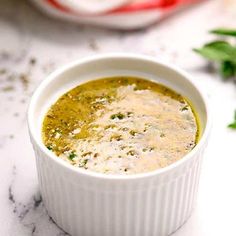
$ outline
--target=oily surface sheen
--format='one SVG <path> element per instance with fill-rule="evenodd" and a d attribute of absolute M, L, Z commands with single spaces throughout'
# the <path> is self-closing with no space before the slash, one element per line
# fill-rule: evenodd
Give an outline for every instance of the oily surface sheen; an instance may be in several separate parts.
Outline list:
<path fill-rule="evenodd" d="M 56 103 L 52 105 L 44 118 L 42 132 L 44 142 L 48 149 L 52 151 L 59 157 L 75 166 L 93 171 L 110 174 L 130 174 L 146 172 L 165 167 L 180 159 L 196 145 L 198 133 L 198 126 L 193 112 L 187 101 L 180 95 L 162 85 L 139 78 L 125 77 L 117 77 L 96 80 L 85 83 L 69 91 L 58 99 Z"/>

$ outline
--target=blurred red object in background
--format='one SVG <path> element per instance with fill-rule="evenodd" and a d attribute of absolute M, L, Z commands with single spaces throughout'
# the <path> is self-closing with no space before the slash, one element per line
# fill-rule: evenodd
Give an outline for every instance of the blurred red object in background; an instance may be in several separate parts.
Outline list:
<path fill-rule="evenodd" d="M 70 6 L 61 3 L 64 1 L 54 0 L 31 0 L 45 12 L 55 17 L 80 23 L 91 24 L 106 26 L 111 28 L 128 29 L 132 29 L 141 28 L 149 25 L 153 23 L 167 15 L 192 4 L 203 1 L 205 0 L 159 0 L 133 1 L 130 3 L 105 12 L 93 12 L 92 14 L 77 11 L 79 8 L 68 7 Z"/>

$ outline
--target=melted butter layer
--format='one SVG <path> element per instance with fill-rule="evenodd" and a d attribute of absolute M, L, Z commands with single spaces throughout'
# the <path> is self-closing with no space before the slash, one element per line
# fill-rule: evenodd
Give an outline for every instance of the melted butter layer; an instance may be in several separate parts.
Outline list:
<path fill-rule="evenodd" d="M 63 95 L 49 110 L 44 119 L 42 132 L 44 144 L 59 157 L 78 167 L 108 174 L 130 174 L 146 172 L 165 167 L 180 159 L 191 150 L 196 145 L 198 133 L 198 126 L 193 112 L 187 101 L 180 95 L 162 85 L 142 79 L 129 77 L 118 77 L 96 80 L 80 85 Z"/>

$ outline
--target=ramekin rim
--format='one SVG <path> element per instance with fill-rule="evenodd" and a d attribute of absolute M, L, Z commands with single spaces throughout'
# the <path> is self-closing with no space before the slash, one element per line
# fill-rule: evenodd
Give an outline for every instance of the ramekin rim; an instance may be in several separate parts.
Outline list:
<path fill-rule="evenodd" d="M 73 61 L 57 69 L 46 77 L 40 84 L 36 89 L 33 94 L 28 108 L 27 116 L 27 120 L 29 133 L 31 138 L 37 146 L 46 156 L 54 161 L 59 165 L 77 174 L 83 175 L 87 177 L 110 180 L 129 180 L 149 178 L 157 175 L 161 175 L 174 169 L 182 165 L 194 156 L 203 146 L 207 141 L 210 131 L 212 125 L 211 122 L 211 114 L 210 110 L 205 93 L 200 90 L 196 85 L 190 74 L 186 72 L 182 69 L 174 65 L 147 55 L 132 53 L 101 53 L 103 54 L 88 56 L 84 58 Z M 61 74 L 77 66 L 94 61 L 108 59 L 108 58 L 113 59 L 133 59 L 144 60 L 153 63 L 159 64 L 167 69 L 172 70 L 184 77 L 195 89 L 201 97 L 205 107 L 206 113 L 206 123 L 205 128 L 201 137 L 199 141 L 195 147 L 181 159 L 163 168 L 148 172 L 128 175 L 120 175 L 100 173 L 75 167 L 72 165 L 59 158 L 45 147 L 45 146 L 36 136 L 33 126 L 33 113 L 34 107 L 38 97 L 43 89 L 51 82 L 55 79 Z"/>

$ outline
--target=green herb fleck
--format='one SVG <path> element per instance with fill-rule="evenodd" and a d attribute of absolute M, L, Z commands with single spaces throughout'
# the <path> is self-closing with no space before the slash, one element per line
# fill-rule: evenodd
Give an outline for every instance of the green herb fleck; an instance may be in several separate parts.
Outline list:
<path fill-rule="evenodd" d="M 151 152 L 154 150 L 154 147 L 146 147 L 141 150 L 144 152 L 148 152 L 146 151 Z"/>
<path fill-rule="evenodd" d="M 160 135 L 161 138 L 165 137 L 165 135 L 166 134 L 162 133 Z"/>
<path fill-rule="evenodd" d="M 119 112 L 120 113 L 114 114 L 113 113 L 110 117 L 111 119 L 115 119 L 118 118 L 120 120 L 124 118 L 125 116 L 125 115 Z"/>
<path fill-rule="evenodd" d="M 133 156 L 137 154 L 134 150 L 131 150 L 127 152 L 127 155 L 129 155 Z"/>
<path fill-rule="evenodd" d="M 122 139 L 122 135 L 115 134 L 110 137 L 110 141 L 116 140 L 117 141 L 121 141 Z"/>
<path fill-rule="evenodd" d="M 88 159 L 84 159 L 84 161 L 83 159 L 79 165 L 79 167 L 85 167 L 88 161 Z"/>
<path fill-rule="evenodd" d="M 83 157 L 93 154 L 92 153 L 91 151 L 87 152 L 86 152 L 81 155 Z"/>
<path fill-rule="evenodd" d="M 68 157 L 72 162 L 73 160 L 76 156 L 77 156 L 75 152 L 76 151 L 72 151 L 68 156 Z"/>
<path fill-rule="evenodd" d="M 188 105 L 186 105 L 180 109 L 182 110 L 180 111 L 187 111 L 188 109 Z"/>
<path fill-rule="evenodd" d="M 127 116 L 129 117 L 133 116 L 133 112 L 127 112 Z"/>
<path fill-rule="evenodd" d="M 136 131 L 132 130 L 130 130 L 129 134 L 130 132 L 130 135 L 134 136 L 138 133 Z"/>
<path fill-rule="evenodd" d="M 51 145 L 48 145 L 47 148 L 48 150 L 52 151 L 53 149 Z"/>

